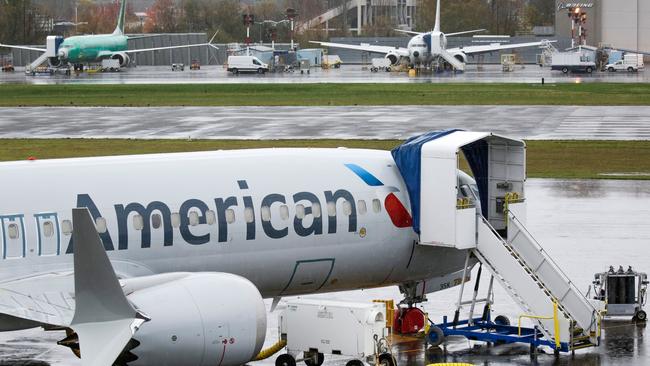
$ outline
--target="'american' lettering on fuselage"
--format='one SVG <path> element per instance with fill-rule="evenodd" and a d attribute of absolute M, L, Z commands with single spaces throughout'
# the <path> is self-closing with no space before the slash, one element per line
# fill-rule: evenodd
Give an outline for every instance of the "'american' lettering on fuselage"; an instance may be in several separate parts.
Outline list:
<path fill-rule="evenodd" d="M 275 227 L 270 219 L 270 209 L 275 204 L 287 205 L 287 198 L 284 194 L 272 193 L 264 196 L 259 207 L 253 207 L 253 196 L 245 195 L 239 197 L 233 196 L 216 198 L 210 203 L 214 209 L 214 221 L 218 229 L 217 242 L 228 242 L 228 223 L 227 210 L 236 207 L 243 208 L 244 212 L 248 211 L 250 218 L 246 220 L 245 240 L 255 240 L 259 215 L 264 235 L 273 239 L 281 239 L 288 235 L 290 226 L 297 235 L 303 237 L 323 234 L 323 217 L 327 217 L 327 234 L 337 233 L 337 214 L 328 213 L 328 207 L 332 205 L 336 211 L 336 205 L 341 199 L 348 207 L 348 232 L 357 232 L 357 208 L 352 193 L 344 189 L 323 191 L 327 207 L 323 209 L 318 195 L 305 191 L 296 193 L 289 197 L 295 205 L 303 204 L 305 215 L 294 215 L 293 224 L 280 227 Z M 190 212 L 198 212 L 198 225 L 207 225 L 207 216 L 211 208 L 209 204 L 199 199 L 192 198 L 184 201 L 178 211 L 180 222 L 176 225 L 172 224 L 172 212 L 169 206 L 161 201 L 152 201 L 146 205 L 137 202 L 114 205 L 118 235 L 116 243 L 108 230 L 99 233 L 106 250 L 125 250 L 129 248 L 129 217 L 135 213 L 142 218 L 141 237 L 141 248 L 151 247 L 152 215 L 156 213 L 161 216 L 160 226 L 163 230 L 163 246 L 174 246 L 174 229 L 177 228 L 184 242 L 193 245 L 203 245 L 212 241 L 212 234 L 195 235 L 191 228 L 197 225 L 190 222 Z M 87 207 L 95 220 L 104 217 L 89 194 L 78 194 L 77 199 L 77 207 Z M 71 238 L 65 254 L 73 253 L 73 242 Z M 248 186 L 246 181 L 238 181 L 240 189 L 247 190 Z M 310 215 L 311 220 L 304 220 Z M 266 209 L 267 217 L 263 214 Z M 314 208 L 320 212 L 315 213 Z"/>

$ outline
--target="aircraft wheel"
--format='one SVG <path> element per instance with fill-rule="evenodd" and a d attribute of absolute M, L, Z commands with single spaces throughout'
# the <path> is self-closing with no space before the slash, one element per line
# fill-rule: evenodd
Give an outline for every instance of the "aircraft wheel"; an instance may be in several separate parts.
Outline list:
<path fill-rule="evenodd" d="M 635 314 L 634 319 L 638 321 L 645 322 L 647 319 L 647 315 L 645 311 L 644 310 L 640 310 Z"/>
<path fill-rule="evenodd" d="M 304 361 L 307 366 L 321 366 L 324 362 L 324 354 L 319 352 L 320 353 L 313 353 L 309 355 L 306 355 L 306 357 Z"/>
<path fill-rule="evenodd" d="M 431 325 L 427 334 L 427 343 L 433 347 L 436 347 L 443 343 L 445 339 L 444 332 L 438 327 L 434 325 Z"/>
<path fill-rule="evenodd" d="M 499 315 L 495 317 L 494 322 L 495 324 L 500 325 L 504 325 L 506 326 L 511 325 L 509 318 L 503 315 Z"/>
<path fill-rule="evenodd" d="M 393 355 L 388 353 L 384 353 L 380 355 L 379 356 L 379 365 L 384 366 L 396 366 L 397 362 Z"/>
<path fill-rule="evenodd" d="M 278 357 L 275 362 L 275 366 L 296 366 L 296 361 L 295 359 L 292 355 L 288 354 L 283 354 Z"/>
<path fill-rule="evenodd" d="M 353 359 L 355 360 L 351 360 L 346 363 L 346 366 L 364 366 L 363 362 L 357 359 Z"/>

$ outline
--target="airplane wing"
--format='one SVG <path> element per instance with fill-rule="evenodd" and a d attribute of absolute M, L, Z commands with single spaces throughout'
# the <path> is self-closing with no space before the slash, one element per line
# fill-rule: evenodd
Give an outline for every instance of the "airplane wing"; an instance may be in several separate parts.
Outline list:
<path fill-rule="evenodd" d="M 12 45 L 2 44 L 0 42 L 0 47 L 11 48 L 29 50 L 31 51 L 46 52 L 46 49 L 36 48 L 35 47 L 21 46 Z"/>
<path fill-rule="evenodd" d="M 445 33 L 446 36 L 454 36 L 471 33 L 475 33 L 482 32 L 486 31 L 486 29 L 478 29 L 474 30 L 471 30 L 458 32 L 450 33 Z"/>
<path fill-rule="evenodd" d="M 412 31 L 397 29 L 393 29 L 393 31 L 410 35 L 421 35 L 426 33 L 420 32 Z"/>
<path fill-rule="evenodd" d="M 366 44 L 354 45 L 337 43 L 325 42 L 310 41 L 310 43 L 318 44 L 322 46 L 336 48 L 348 49 L 368 52 L 373 53 L 387 54 L 391 53 L 395 53 L 401 56 L 408 57 L 409 53 L 407 48 L 401 47 L 383 46 Z"/>
<path fill-rule="evenodd" d="M 493 52 L 501 50 L 521 48 L 530 47 L 536 47 L 543 46 L 548 43 L 553 43 L 558 41 L 552 41 L 544 40 L 539 42 L 520 43 L 512 44 L 501 44 L 497 43 L 486 45 L 469 46 L 459 47 L 447 49 L 447 52 L 451 53 L 462 52 L 468 55 Z"/>

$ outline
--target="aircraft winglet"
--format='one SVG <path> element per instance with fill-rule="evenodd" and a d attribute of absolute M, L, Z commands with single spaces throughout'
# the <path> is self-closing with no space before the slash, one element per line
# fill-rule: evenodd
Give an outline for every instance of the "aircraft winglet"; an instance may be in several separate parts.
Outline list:
<path fill-rule="evenodd" d="M 87 208 L 75 208 L 73 213 L 74 267 L 75 297 L 76 306 L 71 328 L 78 334 L 83 366 L 111 366 L 142 323 L 148 319 L 139 314 L 129 302 L 123 292 L 117 277 L 106 253 L 92 218 Z"/>

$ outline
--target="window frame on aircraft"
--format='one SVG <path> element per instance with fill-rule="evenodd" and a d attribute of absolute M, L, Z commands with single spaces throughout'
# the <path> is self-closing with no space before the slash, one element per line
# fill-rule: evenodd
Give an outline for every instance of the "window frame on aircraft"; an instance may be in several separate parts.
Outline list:
<path fill-rule="evenodd" d="M 362 199 L 357 201 L 357 210 L 358 214 L 363 215 L 365 215 L 367 212 L 367 205 L 365 200 Z"/>
<path fill-rule="evenodd" d="M 271 221 L 271 211 L 269 206 L 262 206 L 261 209 L 261 217 L 262 221 L 269 222 Z"/>
<path fill-rule="evenodd" d="M 336 217 L 337 213 L 336 201 L 330 201 L 328 202 L 327 203 L 327 213 L 329 217 Z"/>
<path fill-rule="evenodd" d="M 43 229 L 43 236 L 46 238 L 50 238 L 54 236 L 55 230 L 54 222 L 51 220 L 46 220 L 42 223 Z"/>
<path fill-rule="evenodd" d="M 232 224 L 236 222 L 236 214 L 234 209 L 230 208 L 229 208 L 225 210 L 225 215 L 226 221 L 228 224 Z"/>
<path fill-rule="evenodd" d="M 20 238 L 20 229 L 16 223 L 11 223 L 7 225 L 7 234 L 10 240 L 15 240 Z"/>
<path fill-rule="evenodd" d="M 211 210 L 207 210 L 205 214 L 206 219 L 206 223 L 209 225 L 214 225 L 216 222 L 216 215 L 215 211 Z"/>
<path fill-rule="evenodd" d="M 250 207 L 246 207 L 244 210 L 244 218 L 246 223 L 248 224 L 253 223 L 255 219 L 254 215 L 254 211 L 253 208 Z"/>
<path fill-rule="evenodd" d="M 181 224 L 181 222 L 180 213 L 176 212 L 175 212 L 171 214 L 171 223 L 173 228 L 179 228 Z"/>
<path fill-rule="evenodd" d="M 102 217 L 98 217 L 95 221 L 96 228 L 98 233 L 103 234 L 101 233 L 105 233 L 108 231 L 106 219 Z"/>
<path fill-rule="evenodd" d="M 61 225 L 62 233 L 67 236 L 72 234 L 73 228 L 72 222 L 73 221 L 65 219 L 67 220 L 62 220 Z"/>
<path fill-rule="evenodd" d="M 373 212 L 376 213 L 380 213 L 381 211 L 381 202 L 379 199 L 375 198 L 372 202 Z"/>
<path fill-rule="evenodd" d="M 200 220 L 199 213 L 196 211 L 190 211 L 188 214 L 188 221 L 190 226 L 194 227 L 199 225 L 200 224 Z"/>
<path fill-rule="evenodd" d="M 302 204 L 297 204 L 295 209 L 296 211 L 296 218 L 300 219 L 304 219 L 304 218 L 306 214 L 305 206 Z"/>
<path fill-rule="evenodd" d="M 132 219 L 133 227 L 135 230 L 140 231 L 144 229 L 144 221 L 142 215 L 138 214 L 134 214 Z"/>
<path fill-rule="evenodd" d="M 286 205 L 281 205 L 280 208 L 280 218 L 283 220 L 288 220 L 290 215 L 289 211 L 289 207 Z"/>

